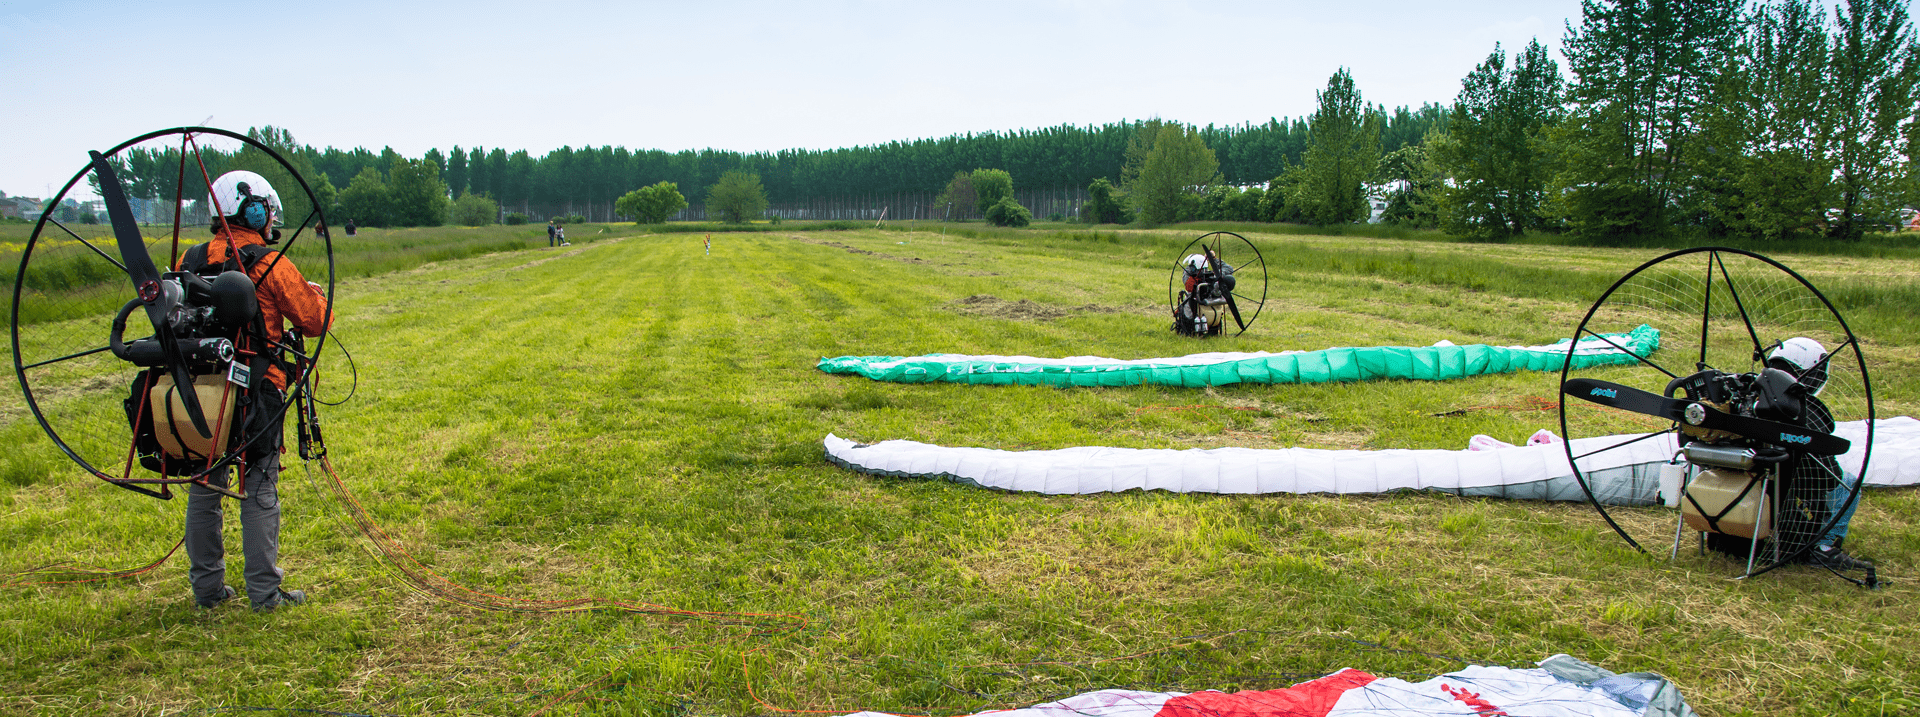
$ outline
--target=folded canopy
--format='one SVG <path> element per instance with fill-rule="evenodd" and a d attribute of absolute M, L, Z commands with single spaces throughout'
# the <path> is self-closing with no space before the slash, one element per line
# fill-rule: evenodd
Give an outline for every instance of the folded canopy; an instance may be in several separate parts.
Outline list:
<path fill-rule="evenodd" d="M 940 478 L 993 489 L 1054 494 L 1083 494 L 1137 489 L 1213 493 L 1309 493 L 1364 494 L 1403 490 L 1431 490 L 1465 495 L 1544 500 L 1586 500 L 1559 442 L 1491 450 L 1391 449 L 1387 450 L 1269 449 L 1228 448 L 1175 450 L 1090 447 L 1021 451 L 939 446 L 900 439 L 864 445 L 830 434 L 824 440 L 826 456 L 833 463 L 859 472 L 900 477 Z M 1627 435 L 1575 439 L 1573 451 L 1584 455 L 1594 446 L 1627 445 L 1602 453 L 1608 461 L 1587 467 L 1597 500 L 1614 505 L 1651 505 L 1659 499 L 1659 467 L 1674 456 L 1676 445 L 1671 433 L 1632 443 Z M 1876 421 L 1867 486 L 1920 485 L 1920 420 L 1904 416 Z M 1848 480 L 1857 475 L 1865 454 L 1865 421 L 1840 423 L 1835 432 L 1855 445 L 1838 460 Z"/>
<path fill-rule="evenodd" d="M 1014 356 L 935 354 L 913 357 L 877 356 L 848 356 L 820 359 L 818 368 L 827 373 L 856 374 L 878 381 L 910 383 L 939 382 L 1004 385 L 1093 386 L 1162 385 L 1196 387 L 1249 383 L 1280 384 L 1346 382 L 1384 379 L 1439 380 L 1523 371 L 1558 371 L 1571 357 L 1573 368 L 1632 363 L 1659 348 L 1660 332 L 1644 324 L 1633 331 L 1586 338 L 1570 348 L 1571 338 L 1543 346 L 1456 345 L 1446 341 L 1427 347 L 1341 347 L 1312 351 L 1195 354 L 1183 357 L 1123 360 L 1092 356 L 1053 358 Z"/>

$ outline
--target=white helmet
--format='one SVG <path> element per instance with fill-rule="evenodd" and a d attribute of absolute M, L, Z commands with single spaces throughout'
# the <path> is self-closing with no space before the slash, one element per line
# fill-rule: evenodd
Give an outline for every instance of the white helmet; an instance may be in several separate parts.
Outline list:
<path fill-rule="evenodd" d="M 1207 270 L 1209 265 L 1205 255 L 1196 253 L 1185 257 L 1181 262 L 1185 272 L 1188 274 L 1199 274 Z"/>
<path fill-rule="evenodd" d="M 252 171 L 238 170 L 225 173 L 215 180 L 210 191 L 215 207 L 215 216 L 238 218 L 237 224 L 256 231 L 263 231 L 269 226 L 278 224 L 281 219 L 283 207 L 278 193 L 264 177 Z"/>
<path fill-rule="evenodd" d="M 1806 337 L 1794 337 L 1783 341 L 1767 353 L 1767 363 L 1771 367 L 1788 371 L 1817 395 L 1824 385 L 1827 373 L 1822 362 L 1828 352 L 1820 342 Z"/>

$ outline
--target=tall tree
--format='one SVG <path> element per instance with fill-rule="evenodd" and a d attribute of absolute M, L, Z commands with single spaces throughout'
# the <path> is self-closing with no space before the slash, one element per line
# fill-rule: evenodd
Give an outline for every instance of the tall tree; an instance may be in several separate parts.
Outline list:
<path fill-rule="evenodd" d="M 1710 219 L 1707 229 L 1712 233 L 1771 240 L 1814 233 L 1824 223 L 1826 211 L 1836 203 L 1833 166 L 1827 155 L 1831 108 L 1826 73 L 1830 38 L 1822 12 L 1805 0 L 1784 0 L 1758 8 L 1744 37 L 1718 77 L 1713 98 L 1703 109 L 1700 142 L 1704 149 L 1694 164 L 1697 188 Z"/>
<path fill-rule="evenodd" d="M 1695 200 L 1685 195 L 1698 149 L 1693 142 L 1699 131 L 1702 106 L 1707 103 L 1715 78 L 1738 41 L 1744 0 L 1583 0 L 1581 27 L 1569 26 L 1562 46 L 1572 77 L 1570 118 L 1554 136 L 1564 162 L 1553 187 L 1564 193 L 1563 213 L 1573 234 L 1587 239 L 1663 235 L 1672 228 L 1677 208 Z"/>
<path fill-rule="evenodd" d="M 469 184 L 469 191 L 475 194 L 492 196 L 497 194 L 493 185 L 493 178 L 486 160 L 486 154 L 481 147 L 475 146 L 469 150 L 467 180 Z"/>
<path fill-rule="evenodd" d="M 469 161 L 467 153 L 455 144 L 448 155 L 448 164 L 446 179 L 450 191 L 456 195 L 464 195 L 468 190 L 468 167 Z"/>
<path fill-rule="evenodd" d="M 1833 35 L 1826 74 L 1830 87 L 1832 135 L 1831 153 L 1839 197 L 1838 213 L 1828 231 L 1831 237 L 1856 240 L 1869 226 L 1889 221 L 1902 200 L 1911 199 L 1900 190 L 1904 162 L 1916 159 L 1903 156 L 1902 130 L 1911 132 L 1920 78 L 1920 56 L 1916 56 L 1915 36 L 1904 0 L 1848 0 L 1835 10 L 1836 29 Z"/>
<path fill-rule="evenodd" d="M 1318 108 L 1310 120 L 1310 139 L 1298 183 L 1293 186 L 1289 204 L 1295 204 L 1308 221 L 1321 225 L 1340 224 L 1366 220 L 1370 210 L 1365 185 L 1375 172 L 1380 155 L 1381 116 L 1366 108 L 1348 70 L 1343 67 L 1330 77 L 1326 90 L 1316 93 Z"/>
<path fill-rule="evenodd" d="M 1444 224 L 1449 233 L 1482 238 L 1507 238 L 1541 226 L 1549 172 L 1539 147 L 1543 130 L 1559 120 L 1562 98 L 1561 79 L 1557 64 L 1549 58 L 1546 48 L 1536 40 L 1515 56 L 1511 71 L 1505 67 L 1506 57 L 1498 43 L 1491 55 L 1464 78 L 1446 133 L 1437 133 L 1431 156 L 1455 181 L 1441 192 Z"/>
<path fill-rule="evenodd" d="M 1205 143 L 1198 132 L 1181 123 L 1163 123 L 1134 171 L 1128 172 L 1134 180 L 1126 190 L 1129 199 L 1137 209 L 1140 220 L 1148 225 L 1169 223 L 1185 219 L 1207 187 L 1221 182 L 1216 154 Z"/>

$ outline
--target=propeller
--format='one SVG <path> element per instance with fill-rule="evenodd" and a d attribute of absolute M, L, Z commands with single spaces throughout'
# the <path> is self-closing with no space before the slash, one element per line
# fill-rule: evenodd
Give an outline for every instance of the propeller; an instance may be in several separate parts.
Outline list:
<path fill-rule="evenodd" d="M 1724 412 L 1702 402 L 1672 398 L 1610 382 L 1593 379 L 1575 378 L 1562 383 L 1562 393 L 1607 406 L 1658 417 L 1705 429 L 1724 431 L 1784 448 L 1803 451 L 1816 455 L 1838 455 L 1848 452 L 1851 442 L 1833 435 L 1785 423 Z"/>
<path fill-rule="evenodd" d="M 1240 330 L 1244 332 L 1247 327 L 1233 298 L 1234 281 L 1230 266 L 1226 266 L 1221 260 L 1217 242 L 1215 247 L 1206 248 L 1206 254 L 1210 267 L 1216 278 L 1216 286 L 1224 298 L 1228 308 Z"/>
<path fill-rule="evenodd" d="M 184 291 L 178 282 L 163 280 L 146 249 L 145 241 L 133 216 L 112 164 L 98 151 L 89 151 L 92 164 L 99 181 L 101 197 L 106 206 L 124 264 L 140 301 L 144 304 L 169 371 L 175 381 L 176 391 L 194 427 L 203 437 L 212 439 L 212 432 L 204 416 L 187 362 L 179 347 L 175 329 L 174 315 L 179 310 Z"/>

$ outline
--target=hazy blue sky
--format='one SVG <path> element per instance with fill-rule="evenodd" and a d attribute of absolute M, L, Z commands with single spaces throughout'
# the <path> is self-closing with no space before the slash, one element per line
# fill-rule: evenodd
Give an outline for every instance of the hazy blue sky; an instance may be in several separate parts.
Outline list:
<path fill-rule="evenodd" d="M 238 131 L 267 123 L 287 128 L 304 144 L 345 148 L 390 146 L 408 156 L 454 145 L 526 149 L 538 155 L 562 145 L 623 145 L 630 148 L 763 150 L 840 147 L 963 133 L 1149 118 L 1222 125 L 1308 115 L 1331 72 L 1349 66 L 1366 101 L 1393 106 L 1452 101 L 1462 77 L 1500 42 L 1510 54 L 1536 36 L 1557 51 L 1568 18 L 1578 25 L 1578 0 L 1455 2 L 1136 2 L 1128 0 L 1027 0 L 1023 2 L 461 2 L 0 2 L 0 60 L 10 87 L 0 111 L 0 192 L 44 197 L 85 165 L 87 149 L 104 149 L 146 131 L 204 122 Z"/>

